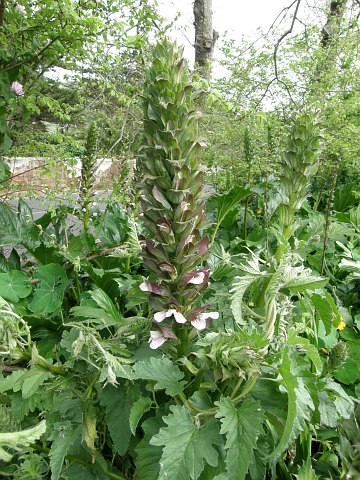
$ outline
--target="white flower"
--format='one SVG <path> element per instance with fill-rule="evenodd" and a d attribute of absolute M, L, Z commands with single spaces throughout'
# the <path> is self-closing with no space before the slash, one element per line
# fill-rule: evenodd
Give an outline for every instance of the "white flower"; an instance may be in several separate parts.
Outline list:
<path fill-rule="evenodd" d="M 150 331 L 149 345 L 151 349 L 156 349 L 163 345 L 166 341 L 166 339 L 160 331 Z"/>
<path fill-rule="evenodd" d="M 191 321 L 191 324 L 198 330 L 202 330 L 206 328 L 207 324 L 207 320 L 210 319 L 216 320 L 220 317 L 218 312 L 208 312 L 206 313 L 200 313 L 195 319 Z"/>
<path fill-rule="evenodd" d="M 150 331 L 149 345 L 151 349 L 156 349 L 160 347 L 169 339 L 177 339 L 176 335 L 168 328 L 164 327 L 160 327 L 160 331 Z"/>
<path fill-rule="evenodd" d="M 204 280 L 205 276 L 204 272 L 197 272 L 188 282 L 188 283 L 198 285 L 202 284 Z"/>
<path fill-rule="evenodd" d="M 148 286 L 148 282 L 144 281 L 146 282 L 141 283 L 139 286 L 140 290 L 144 292 L 150 292 L 151 290 L 149 284 Z"/>
<path fill-rule="evenodd" d="M 176 322 L 179 323 L 186 323 L 186 319 L 183 315 L 183 314 L 179 312 L 174 309 L 169 309 L 166 311 L 161 311 L 154 314 L 154 320 L 159 323 L 160 323 L 166 318 L 170 318 L 168 317 L 174 316 Z"/>
<path fill-rule="evenodd" d="M 154 320 L 159 323 L 163 321 L 166 318 L 172 315 L 172 311 L 168 310 L 169 311 L 161 311 L 154 314 Z M 170 314 L 167 312 L 171 312 Z"/>
<path fill-rule="evenodd" d="M 187 320 L 182 313 L 175 311 L 174 315 L 173 313 L 176 322 L 181 324 L 186 323 Z"/>

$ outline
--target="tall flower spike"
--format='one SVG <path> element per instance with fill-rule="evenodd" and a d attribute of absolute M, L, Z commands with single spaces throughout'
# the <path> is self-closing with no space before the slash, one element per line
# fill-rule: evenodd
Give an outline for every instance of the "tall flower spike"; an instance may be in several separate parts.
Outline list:
<path fill-rule="evenodd" d="M 319 127 L 308 114 L 303 114 L 297 120 L 293 126 L 288 137 L 287 146 L 282 158 L 281 167 L 281 188 L 280 193 L 283 200 L 278 209 L 278 215 L 283 227 L 287 227 L 291 226 L 294 220 L 294 215 L 300 208 L 307 196 L 311 177 L 317 172 L 319 155 L 320 155 L 319 144 L 320 136 Z"/>
<path fill-rule="evenodd" d="M 149 293 L 151 307 L 157 312 L 155 320 L 166 319 L 174 324 L 184 323 L 187 314 L 201 298 L 201 294 L 208 284 L 209 271 L 200 266 L 208 251 L 208 237 L 201 235 L 207 221 L 204 212 L 203 171 L 199 163 L 202 144 L 197 137 L 197 113 L 195 103 L 198 93 L 194 91 L 192 79 L 183 57 L 183 50 L 165 40 L 154 49 L 154 59 L 145 82 L 143 100 L 144 126 L 144 141 L 140 163 L 142 178 L 142 208 L 144 215 L 144 221 L 148 237 L 145 241 L 143 253 L 144 263 L 150 274 L 150 280 L 142 285 Z M 163 296 L 160 287 L 165 287 Z M 175 314 L 166 315 L 167 311 Z"/>

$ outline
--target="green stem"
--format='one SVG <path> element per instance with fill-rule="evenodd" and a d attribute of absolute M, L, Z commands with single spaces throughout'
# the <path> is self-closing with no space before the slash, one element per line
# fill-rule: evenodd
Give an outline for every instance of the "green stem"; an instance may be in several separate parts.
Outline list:
<path fill-rule="evenodd" d="M 230 397 L 232 400 L 235 396 L 241 385 L 243 381 L 243 378 L 239 378 L 239 379 L 235 387 L 230 396 Z"/>
<path fill-rule="evenodd" d="M 179 394 L 179 397 L 184 405 L 189 409 L 207 416 L 213 416 L 216 414 L 217 410 L 216 408 L 208 409 L 202 409 L 187 399 L 183 393 Z"/>
<path fill-rule="evenodd" d="M 53 374 L 58 376 L 67 377 L 69 372 L 63 368 L 51 364 L 44 359 L 44 358 L 37 356 L 35 360 L 36 364 L 35 365 L 46 370 L 47 370 Z M 23 355 L 24 359 L 29 360 L 34 360 L 31 353 L 29 352 L 23 352 Z"/>
<path fill-rule="evenodd" d="M 269 277 L 265 279 L 263 286 L 258 297 L 257 304 L 258 307 L 264 307 L 265 305 L 265 299 L 266 291 L 271 280 L 272 276 L 269 276 Z M 278 248 L 277 249 L 275 254 L 275 258 L 276 260 L 278 266 L 283 255 L 285 250 L 285 244 L 281 244 L 276 247 Z M 287 226 L 283 228 L 283 235 L 287 241 L 290 238 L 291 234 L 291 226 Z M 275 273 L 275 268 L 273 265 L 270 269 L 269 273 Z"/>
<path fill-rule="evenodd" d="M 125 264 L 124 273 L 128 274 L 129 272 L 130 274 L 130 268 L 131 262 L 130 264 L 131 258 L 130 256 L 125 259 Z"/>
<path fill-rule="evenodd" d="M 236 403 L 241 399 L 247 395 L 253 388 L 258 380 L 259 374 L 255 374 L 252 378 L 251 376 L 250 378 L 245 385 L 244 388 L 240 394 L 236 397 L 232 399 L 234 403 Z"/>

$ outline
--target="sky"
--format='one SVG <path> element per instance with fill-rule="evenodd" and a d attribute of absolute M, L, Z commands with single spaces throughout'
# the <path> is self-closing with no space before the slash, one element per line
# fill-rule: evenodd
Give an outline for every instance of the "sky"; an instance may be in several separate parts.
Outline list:
<path fill-rule="evenodd" d="M 213 0 L 213 27 L 219 34 L 221 38 L 227 31 L 227 36 L 240 42 L 242 34 L 254 41 L 259 35 L 259 28 L 265 31 L 269 29 L 278 16 L 280 15 L 274 28 L 279 30 L 279 37 L 290 26 L 291 20 L 290 14 L 294 12 L 295 6 L 294 4 L 290 10 L 283 11 L 295 1 L 291 0 Z M 185 45 L 185 54 L 192 63 L 194 54 L 193 47 L 194 38 L 193 17 L 193 0 L 159 0 L 160 13 L 171 20 L 175 18 L 177 11 L 182 14 L 175 23 L 175 31 L 174 35 L 179 43 Z M 318 16 L 320 23 L 324 17 L 319 5 L 323 4 L 322 0 L 303 0 L 300 5 L 299 13 L 304 19 L 304 15 Z M 283 19 L 284 13 L 287 13 L 287 17 Z M 215 60 L 218 52 L 215 51 Z"/>

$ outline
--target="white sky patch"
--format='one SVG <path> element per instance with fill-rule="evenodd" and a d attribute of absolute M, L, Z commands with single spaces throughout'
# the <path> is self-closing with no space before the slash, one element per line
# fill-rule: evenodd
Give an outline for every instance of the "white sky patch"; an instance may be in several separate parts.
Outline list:
<path fill-rule="evenodd" d="M 290 26 L 296 3 L 291 0 L 255 0 L 251 2 L 243 0 L 213 0 L 213 28 L 220 34 L 220 40 L 226 35 L 228 39 L 233 39 L 240 43 L 243 36 L 254 42 L 262 36 L 261 32 L 267 32 L 273 25 L 274 31 L 280 37 Z M 171 21 L 175 20 L 173 28 L 173 37 L 177 42 L 185 47 L 185 55 L 192 65 L 194 61 L 194 37 L 193 0 L 178 1 L 174 0 L 159 0 L 159 13 Z M 308 21 L 309 17 L 321 25 L 324 20 L 324 8 L 327 4 L 327 0 L 303 0 L 300 5 L 299 12 L 302 21 Z M 220 55 L 219 50 L 215 48 L 215 58 L 213 74 L 216 76 L 224 72 L 219 71 L 216 62 Z M 295 32 L 302 28 L 300 23 L 296 21 Z"/>

